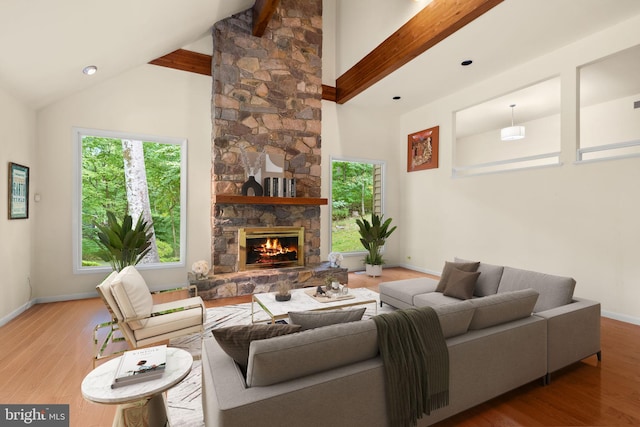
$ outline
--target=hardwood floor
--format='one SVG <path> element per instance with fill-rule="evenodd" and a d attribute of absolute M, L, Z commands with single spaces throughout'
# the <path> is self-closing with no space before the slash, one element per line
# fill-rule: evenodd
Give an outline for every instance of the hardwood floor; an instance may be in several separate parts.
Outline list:
<path fill-rule="evenodd" d="M 598 362 L 594 356 L 554 374 L 550 385 L 542 386 L 540 382 L 533 382 L 440 423 L 439 426 L 605 426 L 640 425 L 640 326 L 602 318 L 602 362 Z M 0 404 L 70 404 L 70 425 L 80 427 L 111 426 L 116 407 L 88 402 L 81 397 L 80 385 L 85 375 L 92 370 L 92 334 L 94 325 L 109 319 L 101 300 L 91 299 L 36 305 L 0 329 L 0 379 Z M 350 287 L 366 287 L 377 291 L 379 282 L 425 275 L 399 268 L 386 268 L 382 277 L 370 278 L 362 274 L 349 274 Z M 207 302 L 208 307 L 250 301 L 249 296 Z"/>

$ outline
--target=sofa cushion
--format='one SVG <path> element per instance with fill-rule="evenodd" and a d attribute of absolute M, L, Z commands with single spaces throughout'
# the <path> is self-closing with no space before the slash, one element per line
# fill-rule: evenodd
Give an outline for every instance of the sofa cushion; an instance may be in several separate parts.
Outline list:
<path fill-rule="evenodd" d="M 366 310 L 366 306 L 361 308 L 324 311 L 320 311 L 316 310 L 312 311 L 289 312 L 289 318 L 292 324 L 300 325 L 302 330 L 312 329 L 324 326 L 341 323 L 346 323 L 360 320 Z"/>
<path fill-rule="evenodd" d="M 486 296 L 496 294 L 498 289 L 504 268 L 503 266 L 493 265 L 481 262 L 480 263 L 476 271 L 481 273 L 476 283 L 474 290 L 474 296 Z M 471 261 L 455 257 L 454 262 L 470 263 Z"/>
<path fill-rule="evenodd" d="M 421 278 L 416 278 L 397 280 L 389 282 L 384 282 L 379 284 L 379 291 L 381 295 L 387 295 L 397 300 L 404 302 L 409 305 L 414 305 L 414 296 L 425 293 L 432 292 L 437 288 L 438 280 L 426 277 L 419 277 Z"/>
<path fill-rule="evenodd" d="M 536 272 L 513 268 L 505 266 L 498 290 L 499 293 L 530 288 L 536 290 L 540 295 L 534 308 L 534 312 L 539 312 L 571 303 L 576 282 L 573 278 L 557 276 Z"/>
<path fill-rule="evenodd" d="M 469 328 L 471 330 L 483 329 L 492 326 L 531 316 L 534 307 L 538 298 L 538 292 L 532 289 L 526 289 L 524 290 L 501 293 L 485 297 L 468 300 L 475 309 Z"/>
<path fill-rule="evenodd" d="M 361 321 L 339 324 L 304 331 L 294 335 L 290 335 L 252 342 L 250 347 L 246 382 L 249 387 L 265 386 L 348 365 L 376 357 L 378 353 L 377 330 L 373 321 L 369 319 Z"/>
<path fill-rule="evenodd" d="M 456 268 L 453 268 L 450 274 L 448 282 L 443 293 L 444 295 L 464 300 L 469 299 L 473 297 L 474 289 L 480 272 L 466 272 Z"/>
<path fill-rule="evenodd" d="M 468 301 L 461 301 L 454 304 L 449 304 L 433 307 L 439 318 L 442 331 L 445 338 L 449 338 L 466 333 L 468 329 L 475 310 L 475 307 Z"/>
<path fill-rule="evenodd" d="M 128 266 L 121 270 L 113 280 L 111 287 L 113 295 L 124 318 L 149 317 L 153 306 L 153 299 L 144 279 L 134 266 Z M 127 322 L 133 330 L 142 329 L 146 324 L 146 320 Z"/>
<path fill-rule="evenodd" d="M 301 325 L 275 324 L 258 324 L 256 325 L 239 325 L 215 329 L 212 330 L 213 335 L 218 342 L 221 348 L 244 369 L 248 366 L 249 348 L 252 341 L 265 339 L 278 336 L 289 334 L 300 331 Z"/>
<path fill-rule="evenodd" d="M 442 293 L 436 292 L 431 292 L 423 294 L 417 295 L 414 298 L 414 303 L 415 307 L 420 307 L 429 306 L 434 308 L 438 306 L 457 303 L 461 302 L 461 300 L 457 298 L 446 296 Z"/>
<path fill-rule="evenodd" d="M 480 264 L 479 262 L 463 263 L 459 263 L 446 261 L 441 276 L 440 280 L 435 290 L 437 292 L 444 292 L 449 279 L 452 269 L 455 268 L 468 272 L 475 272 Z"/>

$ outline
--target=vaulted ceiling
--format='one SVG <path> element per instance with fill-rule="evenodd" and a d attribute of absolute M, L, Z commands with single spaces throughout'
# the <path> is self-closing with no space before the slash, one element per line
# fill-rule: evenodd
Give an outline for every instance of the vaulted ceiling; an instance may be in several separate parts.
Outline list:
<path fill-rule="evenodd" d="M 36 109 L 183 47 L 207 54 L 211 43 L 195 43 L 208 35 L 212 24 L 221 19 L 269 0 L 189 0 L 182 2 L 171 0 L 149 0 L 96 2 L 84 0 L 65 0 L 61 2 L 46 0 L 3 0 L 0 4 L 0 86 Z M 352 97 L 347 102 L 364 106 L 405 111 L 459 90 L 614 24 L 640 13 L 640 1 L 636 0 L 497 0 L 475 0 L 466 3 L 487 3 L 496 6 L 406 64 Z M 360 24 L 358 28 L 358 40 L 341 41 L 339 27 L 336 36 L 337 51 L 355 43 L 373 53 L 379 43 L 373 35 L 378 27 Z M 335 4 L 335 14 L 347 14 L 347 8 L 383 6 L 382 0 L 326 0 Z M 81 73 L 82 67 L 94 63 L 100 67 L 99 73 L 89 78 Z M 473 59 L 474 64 L 466 68 L 459 66 L 462 59 Z M 396 95 L 402 96 L 400 103 L 390 99 Z M 423 33 L 416 33 L 415 39 L 423 37 Z M 420 31 L 422 27 L 418 26 L 411 31 Z M 338 73 L 348 76 L 347 70 Z M 394 56 L 388 51 L 382 55 Z M 461 2 L 445 0 L 452 4 Z"/>

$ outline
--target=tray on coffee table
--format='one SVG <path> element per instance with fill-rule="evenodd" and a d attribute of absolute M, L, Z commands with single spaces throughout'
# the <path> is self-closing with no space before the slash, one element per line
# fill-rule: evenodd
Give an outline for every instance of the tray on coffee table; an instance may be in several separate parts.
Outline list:
<path fill-rule="evenodd" d="M 329 310 L 367 304 L 374 304 L 375 308 L 375 312 L 377 315 L 377 300 L 374 293 L 366 288 L 360 288 L 350 289 L 348 294 L 349 298 L 342 299 L 338 298 L 331 298 L 331 301 L 321 302 L 312 296 L 315 292 L 315 288 L 309 288 L 305 289 L 296 289 L 291 291 L 291 299 L 288 301 L 280 302 L 275 299 L 276 292 L 255 294 L 252 296 L 251 311 L 252 323 L 259 323 L 268 320 L 273 323 L 277 320 L 288 318 L 288 312 L 294 311 Z M 262 311 L 267 314 L 268 318 L 255 316 Z"/>

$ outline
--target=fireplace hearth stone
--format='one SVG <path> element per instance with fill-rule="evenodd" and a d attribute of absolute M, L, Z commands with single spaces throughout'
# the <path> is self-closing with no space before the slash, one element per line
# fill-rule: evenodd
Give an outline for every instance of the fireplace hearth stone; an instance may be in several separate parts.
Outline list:
<path fill-rule="evenodd" d="M 348 284 L 348 270 L 344 268 L 331 268 L 328 261 L 319 264 L 302 267 L 296 267 L 250 270 L 233 273 L 215 274 L 211 273 L 204 280 L 198 280 L 193 273 L 189 273 L 188 278 L 190 284 L 197 286 L 198 294 L 202 299 L 207 300 L 247 295 L 251 295 L 255 293 L 272 292 L 276 291 L 278 283 L 285 281 L 293 289 L 323 285 L 329 277 L 341 283 Z"/>

